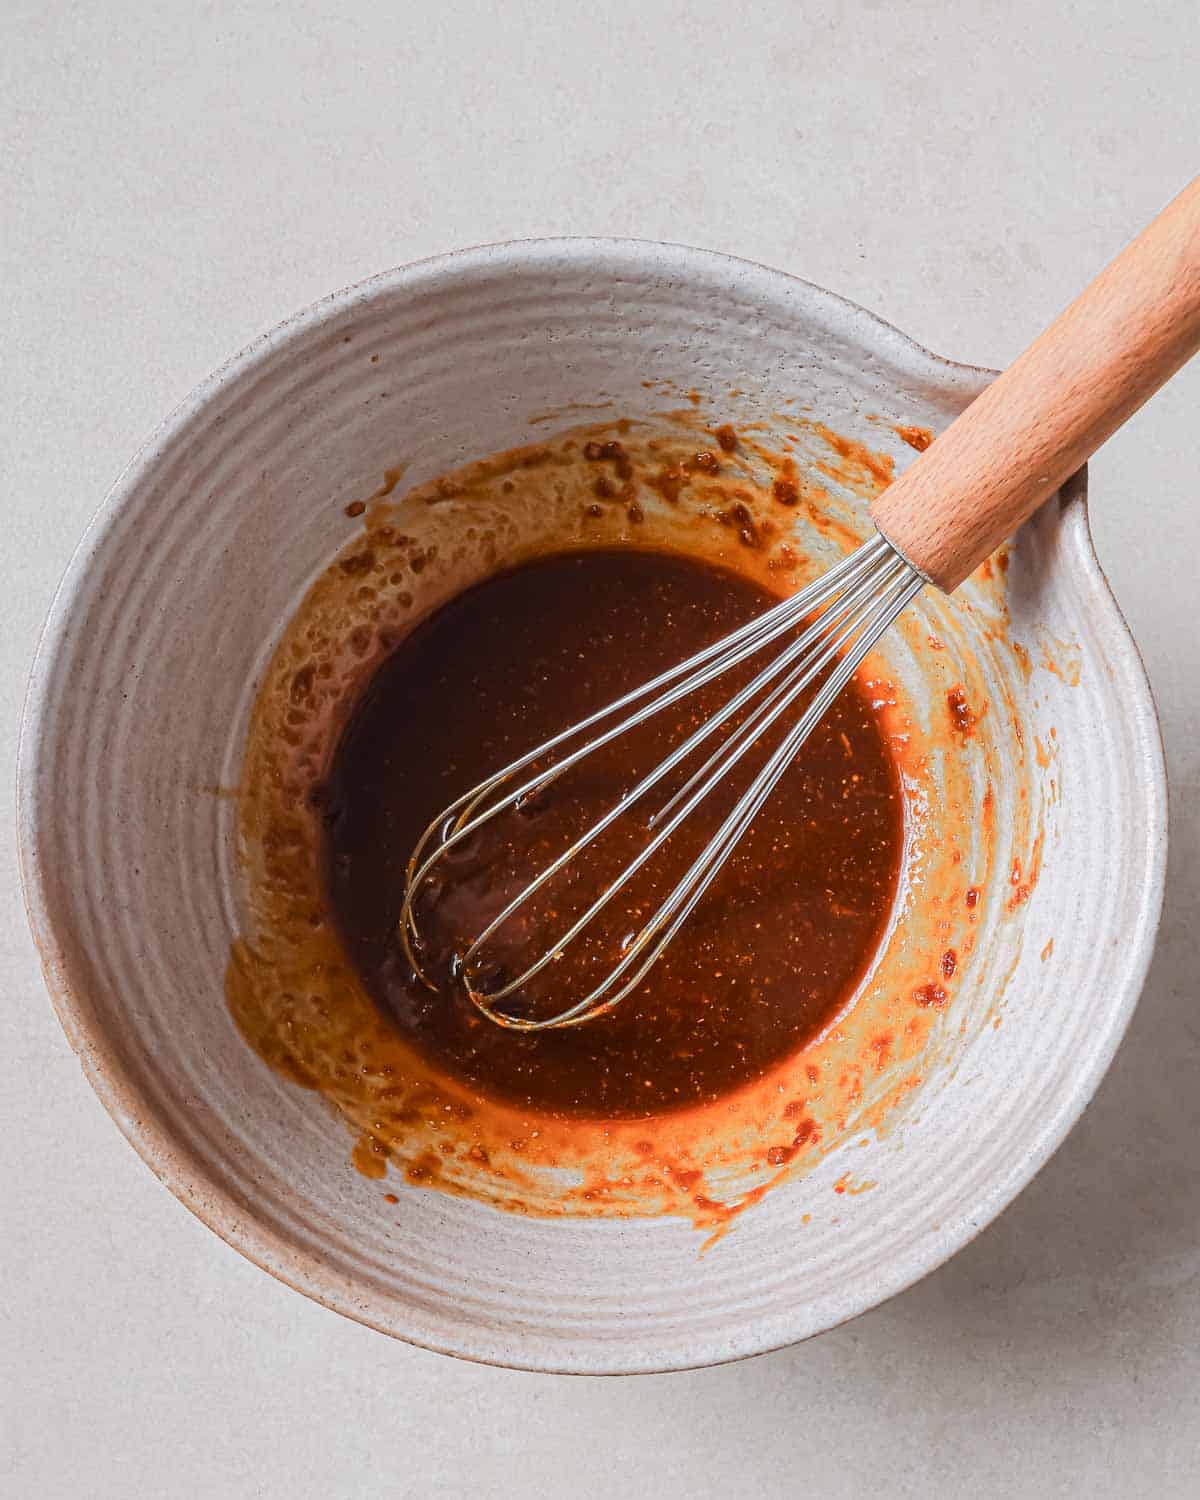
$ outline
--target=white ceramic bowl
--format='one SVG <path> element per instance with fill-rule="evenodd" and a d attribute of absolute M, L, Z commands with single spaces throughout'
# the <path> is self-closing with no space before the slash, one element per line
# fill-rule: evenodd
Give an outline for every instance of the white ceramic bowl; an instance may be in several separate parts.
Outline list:
<path fill-rule="evenodd" d="M 348 1137 L 319 1101 L 270 1074 L 241 1042 L 223 1002 L 223 975 L 239 911 L 232 808 L 205 789 L 235 783 L 252 697 L 273 645 L 306 587 L 347 537 L 342 506 L 371 492 L 400 457 L 412 482 L 528 439 L 531 415 L 609 400 L 618 412 L 645 408 L 648 380 L 702 390 L 719 403 L 732 386 L 749 387 L 739 417 L 799 398 L 836 429 L 878 443 L 889 421 L 942 427 L 986 384 L 987 373 L 941 362 L 856 306 L 776 271 L 695 250 L 632 241 L 525 242 L 464 252 L 388 273 L 319 303 L 252 345 L 204 384 L 166 423 L 116 484 L 76 554 L 55 600 L 33 673 L 20 750 L 19 835 L 30 919 L 62 1023 L 100 1097 L 149 1166 L 208 1225 L 264 1268 L 344 1314 L 431 1348 L 524 1368 L 590 1372 L 658 1370 L 724 1361 L 809 1337 L 882 1301 L 944 1261 L 1002 1209 L 1048 1158 L 1092 1095 L 1128 1022 L 1149 960 L 1162 896 L 1165 849 L 1164 767 L 1153 705 L 1141 664 L 1090 547 L 1082 481 L 1043 510 L 1013 548 L 1006 628 L 1031 651 L 1032 673 L 1007 684 L 1029 742 L 1055 729 L 1057 753 L 1040 878 L 1007 937 L 1005 994 L 984 962 L 955 1004 L 953 1047 L 900 1132 L 847 1146 L 772 1194 L 703 1258 L 693 1229 L 678 1220 L 537 1220 L 402 1187 L 402 1212 L 381 1217 L 379 1189 L 346 1168 Z M 852 1151 L 855 1171 L 877 1190 L 834 1200 L 830 1190 Z"/>

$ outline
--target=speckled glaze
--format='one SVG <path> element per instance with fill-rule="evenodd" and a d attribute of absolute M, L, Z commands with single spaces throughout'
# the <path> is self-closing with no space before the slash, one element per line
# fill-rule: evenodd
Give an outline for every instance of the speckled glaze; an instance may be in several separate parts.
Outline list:
<path fill-rule="evenodd" d="M 371 493 L 399 460 L 410 484 L 530 438 L 529 418 L 551 410 L 644 410 L 650 381 L 701 391 L 717 413 L 736 386 L 740 421 L 798 399 L 834 429 L 878 446 L 893 421 L 941 428 L 986 384 L 988 373 L 941 362 L 859 308 L 776 271 L 695 250 L 629 241 L 534 241 L 469 251 L 389 273 L 323 301 L 260 340 L 201 386 L 120 478 L 79 548 L 55 601 L 34 669 L 21 739 L 18 824 L 29 916 L 61 1021 L 97 1093 L 154 1172 L 209 1225 L 258 1264 L 325 1304 L 393 1335 L 465 1357 L 527 1368 L 597 1373 L 673 1369 L 733 1359 L 811 1336 L 867 1309 L 939 1265 L 1002 1209 L 1048 1158 L 1092 1095 L 1126 1027 L 1150 957 L 1165 877 L 1165 776 L 1154 708 L 1139 658 L 1091 550 L 1081 479 L 1021 532 L 1007 574 L 1005 633 L 1025 643 L 1033 668 L 1004 684 L 1029 741 L 1056 745 L 1040 876 L 1003 939 L 1004 984 L 984 963 L 948 1013 L 950 1046 L 902 1129 L 847 1143 L 771 1195 L 705 1256 L 682 1220 L 537 1220 L 403 1186 L 397 1212 L 381 1215 L 379 1188 L 348 1169 L 345 1130 L 319 1101 L 266 1070 L 238 1037 L 223 1000 L 223 972 L 241 917 L 232 803 L 212 790 L 237 784 L 249 711 L 266 662 L 301 594 L 346 539 L 344 506 Z M 831 1188 L 850 1168 L 874 1190 L 835 1197 Z M 986 608 L 968 597 L 962 630 L 986 629 Z"/>

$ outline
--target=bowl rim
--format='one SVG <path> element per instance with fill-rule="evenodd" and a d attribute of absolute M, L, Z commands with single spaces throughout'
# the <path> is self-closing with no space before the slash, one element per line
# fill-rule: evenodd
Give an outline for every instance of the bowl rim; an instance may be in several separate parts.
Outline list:
<path fill-rule="evenodd" d="M 396 1302 L 367 1291 L 267 1225 L 210 1171 L 204 1159 L 173 1137 L 168 1123 L 142 1104 L 136 1082 L 71 981 L 69 958 L 52 922 L 52 904 L 38 847 L 38 770 L 47 740 L 53 660 L 71 624 L 74 602 L 92 559 L 125 503 L 214 396 L 346 309 L 397 290 L 410 294 L 447 273 L 467 279 L 483 271 L 547 262 L 602 260 L 610 270 L 628 261 L 667 260 L 685 277 L 703 267 L 727 279 L 739 271 L 781 279 L 816 304 L 838 312 L 865 347 L 888 346 L 900 361 L 965 389 L 982 388 L 997 372 L 937 356 L 867 308 L 784 270 L 734 256 L 675 243 L 624 237 L 524 238 L 476 245 L 403 264 L 343 287 L 302 308 L 256 337 L 192 389 L 157 426 L 116 478 L 90 520 L 53 595 L 29 673 L 18 738 L 16 792 L 18 860 L 26 913 L 53 1008 L 89 1083 L 125 1137 L 163 1184 L 214 1233 L 256 1265 L 333 1311 L 413 1345 L 483 1364 L 547 1373 L 578 1374 L 658 1373 L 716 1365 L 779 1349 L 852 1320 L 925 1278 L 981 1232 L 1041 1170 L 1091 1101 L 1127 1029 L 1151 960 L 1164 897 L 1167 845 L 1167 779 L 1161 727 L 1143 659 L 1096 555 L 1087 515 L 1086 470 L 1063 487 L 1065 540 L 1111 670 L 1119 680 L 1139 746 L 1146 862 L 1120 965 L 1108 989 L 1103 1038 L 1007 1171 L 914 1256 L 872 1288 L 862 1306 L 820 1324 L 765 1338 L 748 1322 L 733 1337 L 697 1339 L 694 1350 L 679 1358 L 647 1357 L 625 1343 L 616 1355 L 564 1363 L 561 1346 L 535 1337 L 519 1349 L 500 1336 L 465 1337 L 449 1322 L 440 1336 L 405 1330 L 387 1315 Z"/>

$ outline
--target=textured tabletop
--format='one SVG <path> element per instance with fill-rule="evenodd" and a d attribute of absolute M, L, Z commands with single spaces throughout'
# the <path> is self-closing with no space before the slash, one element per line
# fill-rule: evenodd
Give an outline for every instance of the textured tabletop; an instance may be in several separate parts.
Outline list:
<path fill-rule="evenodd" d="M 542 234 L 620 234 L 706 245 L 783 267 L 862 302 L 941 354 L 1001 366 L 1200 166 L 1199 16 L 1194 1 L 828 0 L 824 5 L 680 3 L 203 4 L 6 0 L 0 20 L 0 98 L 4 528 L 0 557 L 0 774 L 10 789 L 0 853 L 0 1257 L 0 1492 L 17 1497 L 215 1497 L 636 1496 L 1192 1496 L 1200 1492 L 1200 941 L 1200 700 L 1195 597 L 1200 549 L 1200 360 L 1122 432 L 1092 465 L 1093 521 L 1103 561 L 1145 656 L 1162 714 L 1172 785 L 1170 878 L 1158 954 L 1127 1039 L 1093 1105 L 1047 1168 L 1006 1213 L 948 1265 L 893 1302 L 809 1344 L 719 1370 L 621 1380 L 533 1376 L 471 1366 L 394 1343 L 304 1300 L 227 1249 L 152 1179 L 88 1089 L 51 1013 L 23 916 L 12 833 L 12 769 L 26 672 L 51 594 L 84 523 L 134 448 L 195 383 L 257 333 L 317 296 L 382 268 L 468 243 Z"/>

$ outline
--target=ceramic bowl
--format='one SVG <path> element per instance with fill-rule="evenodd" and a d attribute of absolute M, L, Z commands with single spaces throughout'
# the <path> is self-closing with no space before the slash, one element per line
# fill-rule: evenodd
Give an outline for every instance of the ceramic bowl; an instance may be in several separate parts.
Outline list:
<path fill-rule="evenodd" d="M 1150 958 L 1165 876 L 1165 779 L 1155 711 L 1138 654 L 1091 550 L 1082 477 L 1051 501 L 1015 541 L 1004 589 L 1005 632 L 1023 651 L 989 657 L 1023 745 L 1054 746 L 1052 767 L 1029 783 L 1044 822 L 1040 875 L 1020 910 L 975 962 L 947 1016 L 947 1046 L 900 1129 L 846 1142 L 770 1195 L 706 1256 L 683 1220 L 539 1220 L 401 1185 L 398 1213 L 381 1216 L 379 1187 L 348 1169 L 346 1132 L 319 1100 L 270 1073 L 244 1045 L 223 1002 L 223 975 L 241 911 L 233 807 L 211 789 L 235 784 L 253 697 L 274 644 L 306 588 L 346 539 L 345 509 L 402 458 L 408 484 L 530 438 L 529 419 L 547 411 L 645 409 L 651 389 L 697 390 L 718 415 L 737 386 L 741 421 L 793 400 L 835 428 L 910 460 L 891 423 L 944 427 L 988 381 L 988 373 L 939 360 L 860 308 L 777 271 L 695 250 L 632 241 L 536 241 L 467 251 L 388 273 L 317 304 L 253 344 L 200 387 L 164 425 L 116 484 L 78 549 L 54 602 L 33 672 L 21 739 L 18 822 L 27 901 L 51 996 L 89 1080 L 130 1141 L 165 1184 L 218 1234 L 264 1268 L 337 1311 L 428 1348 L 522 1368 L 600 1373 L 695 1367 L 771 1349 L 816 1334 L 880 1302 L 942 1263 L 999 1212 L 1044 1163 L 1094 1093 L 1127 1024 Z M 982 640 L 995 620 L 968 589 L 957 618 Z M 831 1189 L 850 1163 L 874 1191 L 835 1197 Z M 996 783 L 1000 825 L 1016 795 L 1001 762 Z"/>

